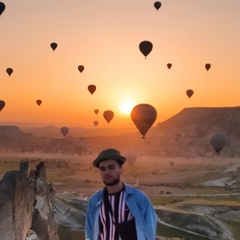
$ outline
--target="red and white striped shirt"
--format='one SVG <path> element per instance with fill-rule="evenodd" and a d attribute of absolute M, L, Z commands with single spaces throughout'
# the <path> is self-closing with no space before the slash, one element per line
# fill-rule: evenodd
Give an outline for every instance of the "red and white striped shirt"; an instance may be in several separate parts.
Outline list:
<path fill-rule="evenodd" d="M 99 240 L 119 240 L 121 239 L 119 235 L 116 230 L 116 226 L 117 224 L 129 221 L 133 219 L 133 216 L 127 207 L 126 203 L 125 202 L 125 189 L 113 194 L 108 194 L 106 188 L 105 190 L 105 194 L 104 200 L 100 208 L 99 226 L 100 232 L 99 236 Z M 108 199 L 109 203 L 107 201 Z"/>

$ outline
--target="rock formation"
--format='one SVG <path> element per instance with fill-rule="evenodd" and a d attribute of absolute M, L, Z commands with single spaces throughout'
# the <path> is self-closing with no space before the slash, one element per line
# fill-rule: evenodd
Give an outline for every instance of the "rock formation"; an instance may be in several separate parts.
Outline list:
<path fill-rule="evenodd" d="M 37 165 L 36 170 L 31 170 L 28 176 L 28 162 L 21 162 L 19 171 L 11 171 L 5 174 L 3 178 L 0 182 L 0 233 L 1 239 L 8 240 L 27 240 L 31 239 L 40 240 L 58 240 L 57 225 L 54 218 L 51 201 L 51 194 L 49 190 L 49 185 L 46 180 L 46 173 L 43 161 Z"/>
<path fill-rule="evenodd" d="M 71 128 L 70 135 L 63 138 L 58 128 L 54 127 L 50 127 L 35 129 L 29 129 L 30 132 L 21 130 L 15 126 L 0 126 L 0 150 L 3 152 L 37 152 L 50 153 L 73 154 L 83 155 L 90 154 L 96 154 L 104 148 L 106 148 L 110 145 L 116 148 L 129 150 L 130 149 L 141 154 L 155 155 L 165 157 L 184 157 L 188 158 L 199 157 L 212 157 L 217 156 L 209 141 L 213 133 L 222 133 L 226 135 L 227 139 L 227 144 L 221 152 L 221 157 L 240 158 L 240 107 L 207 108 L 201 107 L 198 108 L 187 108 L 178 113 L 167 120 L 152 127 L 146 135 L 146 141 L 142 141 L 141 136 L 137 131 L 126 134 L 120 134 L 108 136 L 103 131 L 102 135 L 90 133 L 92 137 L 88 137 L 87 131 L 96 131 L 96 129 L 85 129 Z M 34 134 L 37 132 L 41 132 L 41 134 Z"/>
<path fill-rule="evenodd" d="M 19 138 L 26 134 L 20 130 L 17 126 L 0 126 L 0 133 L 1 139 L 3 138 L 7 139 L 5 138 Z"/>

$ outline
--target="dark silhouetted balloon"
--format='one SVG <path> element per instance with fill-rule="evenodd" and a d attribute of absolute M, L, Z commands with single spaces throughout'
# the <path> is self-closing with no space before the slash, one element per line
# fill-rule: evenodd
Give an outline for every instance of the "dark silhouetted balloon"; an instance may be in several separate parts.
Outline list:
<path fill-rule="evenodd" d="M 94 112 L 96 115 L 100 112 L 99 111 L 98 109 L 95 109 Z"/>
<path fill-rule="evenodd" d="M 82 73 L 84 69 L 84 66 L 83 65 L 79 65 L 78 68 L 78 70 Z"/>
<path fill-rule="evenodd" d="M 53 42 L 50 44 L 50 45 L 53 51 L 55 51 L 55 50 L 57 47 L 58 46 L 57 43 Z"/>
<path fill-rule="evenodd" d="M 227 142 L 227 139 L 225 135 L 221 133 L 216 133 L 212 135 L 210 139 L 210 143 L 216 152 L 217 153 L 218 153 L 223 149 Z"/>
<path fill-rule="evenodd" d="M 207 71 L 211 68 L 211 64 L 209 63 L 207 63 L 206 62 L 205 67 Z"/>
<path fill-rule="evenodd" d="M 69 128 L 67 127 L 62 127 L 60 130 L 62 134 L 64 137 L 68 134 L 69 130 Z"/>
<path fill-rule="evenodd" d="M 88 86 L 88 90 L 92 95 L 96 90 L 96 86 L 94 85 L 90 85 Z"/>
<path fill-rule="evenodd" d="M 13 73 L 13 69 L 11 68 L 7 68 L 6 71 L 9 76 Z"/>
<path fill-rule="evenodd" d="M 2 2 L 0 2 L 0 17 L 3 12 L 4 12 L 5 8 L 5 4 Z"/>
<path fill-rule="evenodd" d="M 127 152 L 123 155 L 125 156 L 127 161 L 129 165 L 131 165 L 136 161 L 137 157 L 136 153 L 132 151 L 128 151 L 130 152 Z"/>
<path fill-rule="evenodd" d="M 156 109 L 152 106 L 148 104 L 139 104 L 134 107 L 131 112 L 131 118 L 133 122 L 139 131 L 142 135 L 142 138 L 145 138 L 145 135 L 151 127 L 155 121 L 157 117 L 157 113 Z"/>
<path fill-rule="evenodd" d="M 0 112 L 5 106 L 5 102 L 2 100 L 0 100 Z"/>
<path fill-rule="evenodd" d="M 171 69 L 172 65 L 173 64 L 169 63 L 167 65 L 168 69 Z"/>
<path fill-rule="evenodd" d="M 154 7 L 158 10 L 161 6 L 161 2 L 157 1 L 154 3 Z"/>
<path fill-rule="evenodd" d="M 152 51 L 153 46 L 151 42 L 149 41 L 143 41 L 139 44 L 139 48 L 141 52 L 145 57 L 146 58 L 148 54 Z"/>
<path fill-rule="evenodd" d="M 114 115 L 114 112 L 110 110 L 106 110 L 105 112 L 104 110 L 103 116 L 108 123 L 111 123 L 109 122 L 113 119 Z"/>
<path fill-rule="evenodd" d="M 42 100 L 38 99 L 39 100 L 36 100 L 37 105 L 40 106 L 42 104 Z"/>
<path fill-rule="evenodd" d="M 190 89 L 189 88 L 186 92 L 186 93 L 189 98 L 191 98 L 191 97 L 194 93 L 194 91 Z"/>
<path fill-rule="evenodd" d="M 95 126 L 97 126 L 99 122 L 97 121 L 95 121 L 93 122 Z"/>

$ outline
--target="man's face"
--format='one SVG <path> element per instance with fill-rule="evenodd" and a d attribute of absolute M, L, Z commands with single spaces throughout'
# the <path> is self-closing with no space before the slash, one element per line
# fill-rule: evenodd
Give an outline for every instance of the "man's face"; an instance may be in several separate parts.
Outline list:
<path fill-rule="evenodd" d="M 99 163 L 99 167 L 100 173 L 102 180 L 106 186 L 112 186 L 118 184 L 120 180 L 120 176 L 122 173 L 122 167 L 119 166 L 116 160 L 105 160 Z"/>

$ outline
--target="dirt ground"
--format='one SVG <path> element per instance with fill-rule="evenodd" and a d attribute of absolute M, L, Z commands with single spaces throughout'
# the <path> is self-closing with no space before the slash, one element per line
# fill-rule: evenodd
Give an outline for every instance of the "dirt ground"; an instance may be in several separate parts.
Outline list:
<path fill-rule="evenodd" d="M 240 159 L 224 159 L 220 157 L 208 158 L 194 158 L 190 159 L 178 158 L 165 158 L 154 156 L 138 156 L 135 161 L 130 165 L 128 161 L 123 165 L 124 170 L 122 180 L 126 183 L 136 187 L 142 190 L 148 195 L 156 209 L 161 209 L 170 210 L 174 212 L 190 212 L 185 206 L 190 206 L 190 209 L 195 206 L 206 206 L 207 210 L 209 205 L 240 206 L 240 189 L 227 186 L 212 186 L 204 185 L 204 183 L 214 180 L 214 183 L 221 183 L 220 179 L 228 179 L 237 180 L 239 176 L 236 176 L 238 167 L 240 169 Z M 68 198 L 82 198 L 86 199 L 103 186 L 98 170 L 92 166 L 92 162 L 96 157 L 96 155 L 89 155 L 85 156 L 57 154 L 23 153 L 0 153 L 0 180 L 6 172 L 14 170 L 19 170 L 19 163 L 23 161 L 28 161 L 29 165 L 29 171 L 36 168 L 37 164 L 42 161 L 45 164 L 48 182 L 53 184 L 56 190 L 56 194 Z M 61 240 L 69 239 L 69 234 L 82 234 L 82 238 L 74 236 L 72 239 L 83 239 L 83 232 L 72 233 L 69 229 L 64 229 Z M 231 228 L 236 236 L 240 236 L 239 227 L 232 224 Z M 172 229 L 167 229 L 167 236 L 171 235 Z M 65 233 L 68 237 L 64 238 Z"/>
<path fill-rule="evenodd" d="M 142 189 L 150 198 L 165 195 L 178 195 L 202 193 L 208 193 L 209 188 L 204 188 L 198 184 L 211 180 L 220 178 L 227 169 L 234 166 L 240 166 L 240 159 L 224 159 L 220 157 L 210 158 L 192 158 L 194 159 L 174 158 L 175 159 L 147 156 L 138 156 L 131 165 L 127 162 L 123 165 L 124 170 L 122 178 L 124 182 Z M 0 179 L 4 173 L 10 170 L 18 170 L 20 161 L 29 161 L 29 170 L 35 168 L 37 164 L 42 160 L 45 164 L 47 173 L 48 181 L 54 184 L 58 194 L 70 193 L 84 197 L 88 197 L 103 186 L 97 169 L 92 166 L 92 162 L 97 155 L 78 156 L 57 154 L 40 154 L 36 153 L 32 154 L 24 153 L 0 153 Z M 211 188 L 211 193 L 221 193 L 226 190 L 222 188 Z"/>

